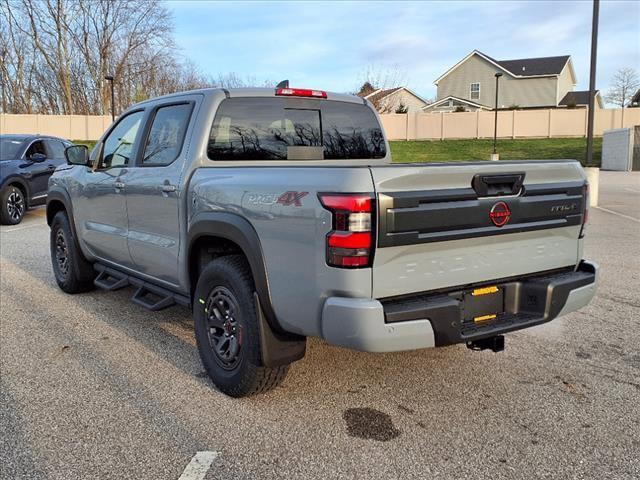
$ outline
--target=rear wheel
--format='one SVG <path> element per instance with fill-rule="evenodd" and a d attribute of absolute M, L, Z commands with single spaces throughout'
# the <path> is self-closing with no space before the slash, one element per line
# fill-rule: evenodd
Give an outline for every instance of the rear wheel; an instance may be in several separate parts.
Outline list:
<path fill-rule="evenodd" d="M 12 185 L 11 185 L 4 188 L 0 194 L 0 200 L 2 204 L 0 207 L 0 220 L 2 224 L 14 225 L 18 224 L 22 221 L 26 208 L 26 200 L 22 190 Z"/>
<path fill-rule="evenodd" d="M 271 368 L 262 366 L 258 320 L 253 295 L 255 289 L 251 272 L 243 256 L 232 255 L 214 259 L 202 272 L 198 281 L 194 298 L 194 314 L 195 334 L 200 355 L 205 368 L 216 387 L 229 396 L 240 397 L 266 392 L 282 383 L 287 373 L 289 365 Z"/>
<path fill-rule="evenodd" d="M 71 294 L 88 291 L 94 288 L 93 280 L 95 274 L 92 266 L 84 257 L 79 248 L 70 226 L 68 218 L 65 212 L 61 211 L 54 216 L 51 224 L 50 239 L 50 248 L 52 265 L 57 284 L 64 291 Z"/>

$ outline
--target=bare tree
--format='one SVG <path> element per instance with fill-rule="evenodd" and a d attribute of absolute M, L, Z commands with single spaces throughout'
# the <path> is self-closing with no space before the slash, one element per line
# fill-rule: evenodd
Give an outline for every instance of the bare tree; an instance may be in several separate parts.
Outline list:
<path fill-rule="evenodd" d="M 358 85 L 362 85 L 356 90 L 359 90 L 368 84 L 375 89 L 387 89 L 402 86 L 406 83 L 407 77 L 406 73 L 397 65 L 386 67 L 375 64 L 369 64 L 358 74 Z"/>
<path fill-rule="evenodd" d="M 238 88 L 261 87 L 275 87 L 277 82 L 269 80 L 259 80 L 254 76 L 249 75 L 244 78 L 234 72 L 223 74 L 218 74 L 216 78 L 213 82 L 215 86 L 225 88 Z"/>
<path fill-rule="evenodd" d="M 609 103 L 621 108 L 625 108 L 630 99 L 640 86 L 640 79 L 637 72 L 632 68 L 621 68 L 614 74 L 612 81 L 612 85 L 605 96 L 605 100 Z"/>
<path fill-rule="evenodd" d="M 36 80 L 36 85 L 31 85 L 31 93 L 35 99 L 62 113 L 72 113 L 73 109 L 71 76 L 70 33 L 66 27 L 69 14 L 69 3 L 65 0 L 43 0 L 36 2 L 32 0 L 11 1 L 5 0 L 3 4 L 3 16 L 6 15 L 13 35 L 24 49 L 24 46 L 33 51 L 32 64 L 30 69 L 31 79 Z M 55 95 L 48 87 L 53 80 L 58 87 Z"/>
<path fill-rule="evenodd" d="M 19 111 L 25 113 L 32 113 L 32 97 L 34 93 L 33 85 L 36 65 L 33 51 L 28 40 L 16 26 L 16 20 L 12 12 L 9 8 L 9 3 L 5 0 L 0 5 L 0 49 L 2 53 L 2 63 L 0 67 L 0 80 L 2 84 L 2 100 L 3 112 L 10 112 Z"/>
<path fill-rule="evenodd" d="M 158 78 L 154 74 L 160 68 L 175 69 L 174 53 L 176 49 L 172 39 L 172 22 L 170 12 L 156 0 L 139 0 L 132 2 L 125 0 L 97 1 L 91 0 L 77 0 L 79 13 L 73 26 L 75 40 L 83 62 L 87 66 L 86 73 L 90 91 L 97 93 L 101 112 L 106 113 L 110 96 L 104 77 L 109 74 L 114 76 L 117 95 L 116 112 L 121 111 L 142 88 L 159 89 L 160 85 L 150 85 L 149 76 Z"/>
<path fill-rule="evenodd" d="M 110 90 L 104 77 L 112 74 L 115 78 L 116 100 L 115 113 L 120 112 L 135 100 L 180 90 L 210 85 L 214 82 L 204 78 L 191 63 L 177 61 L 177 49 L 173 42 L 173 28 L 171 14 L 159 0 L 7 0 L 0 0 L 0 51 L 3 60 L 0 69 L 3 96 L 2 111 L 26 113 L 59 113 L 104 114 L 110 110 Z"/>
<path fill-rule="evenodd" d="M 215 77 L 205 75 L 190 61 L 184 60 L 173 40 L 173 23 L 170 10 L 159 0 L 0 0 L 0 80 L 2 84 L 2 111 L 9 113 L 106 114 L 111 110 L 110 87 L 104 76 L 114 76 L 115 100 L 114 110 L 117 115 L 132 103 L 156 96 L 174 92 L 213 86 L 228 87 L 275 86 L 275 82 L 258 80 L 252 76 L 242 77 L 236 73 L 219 74 Z"/>
<path fill-rule="evenodd" d="M 374 64 L 370 64 L 363 69 L 358 76 L 358 83 L 360 86 L 355 89 L 354 93 L 363 97 L 371 94 L 377 91 L 382 91 L 398 87 L 404 86 L 406 82 L 406 74 L 396 65 L 389 68 Z M 373 94 L 368 99 L 380 113 L 393 113 L 395 110 L 394 105 L 387 104 L 383 96 Z"/>

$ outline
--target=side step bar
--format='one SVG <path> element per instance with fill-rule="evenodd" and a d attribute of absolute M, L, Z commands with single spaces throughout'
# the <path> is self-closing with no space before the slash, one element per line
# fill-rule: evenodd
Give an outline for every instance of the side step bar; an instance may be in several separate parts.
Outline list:
<path fill-rule="evenodd" d="M 153 311 L 161 310 L 172 306 L 176 304 L 189 307 L 190 303 L 189 297 L 175 293 L 169 290 L 142 280 L 138 278 L 100 264 L 95 264 L 94 267 L 99 273 L 94 282 L 97 287 L 109 291 L 117 290 L 132 285 L 137 288 L 132 298 L 133 302 L 143 307 Z"/>
<path fill-rule="evenodd" d="M 129 285 L 128 277 L 114 270 L 103 267 L 102 270 L 96 268 L 99 272 L 98 276 L 94 280 L 94 284 L 100 288 L 109 291 L 116 291 Z"/>

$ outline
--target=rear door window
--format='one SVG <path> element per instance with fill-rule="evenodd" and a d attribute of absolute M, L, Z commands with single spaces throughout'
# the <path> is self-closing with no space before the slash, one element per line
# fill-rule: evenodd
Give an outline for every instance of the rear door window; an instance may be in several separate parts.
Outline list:
<path fill-rule="evenodd" d="M 328 101 L 316 102 L 317 108 L 309 107 L 309 102 L 302 101 L 299 108 L 295 108 L 295 101 L 278 98 L 233 98 L 223 101 L 216 114 L 212 127 L 208 144 L 208 157 L 213 160 L 285 160 L 294 158 L 335 159 L 367 159 L 384 157 L 386 152 L 381 128 L 373 112 L 365 105 Z M 313 154 L 308 157 L 300 156 L 306 149 Z"/>
<path fill-rule="evenodd" d="M 57 140 L 50 139 L 46 139 L 45 142 L 47 149 L 49 152 L 49 157 L 56 159 L 65 159 L 65 150 L 66 146 L 61 141 Z"/>
<path fill-rule="evenodd" d="M 192 103 L 184 103 L 186 104 L 171 105 L 158 108 L 155 114 L 153 121 L 146 143 L 142 161 L 143 165 L 165 166 L 171 164 L 178 156 L 181 151 L 192 108 Z"/>

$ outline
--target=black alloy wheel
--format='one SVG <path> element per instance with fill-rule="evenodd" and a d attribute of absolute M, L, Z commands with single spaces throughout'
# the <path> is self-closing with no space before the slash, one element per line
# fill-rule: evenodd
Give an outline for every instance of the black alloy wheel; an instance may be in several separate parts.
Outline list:
<path fill-rule="evenodd" d="M 55 258 L 58 267 L 58 271 L 63 278 L 67 278 L 69 271 L 69 253 L 66 239 L 65 238 L 63 230 L 59 229 L 56 233 L 55 240 Z"/>
<path fill-rule="evenodd" d="M 208 337 L 210 346 L 215 355 L 215 359 L 219 366 L 226 370 L 233 370 L 241 360 L 242 349 L 243 331 L 238 318 L 240 310 L 237 299 L 229 289 L 223 286 L 217 286 L 212 290 L 207 299 L 205 305 L 206 321 L 208 329 Z"/>
<path fill-rule="evenodd" d="M 65 211 L 58 211 L 51 220 L 50 241 L 50 257 L 56 282 L 63 291 L 71 294 L 89 291 L 94 288 L 93 280 L 95 276 L 95 271 L 92 265 L 83 255 L 76 240 Z"/>

